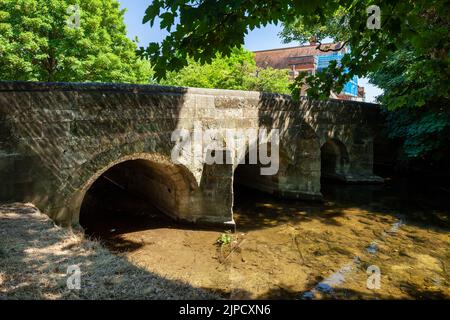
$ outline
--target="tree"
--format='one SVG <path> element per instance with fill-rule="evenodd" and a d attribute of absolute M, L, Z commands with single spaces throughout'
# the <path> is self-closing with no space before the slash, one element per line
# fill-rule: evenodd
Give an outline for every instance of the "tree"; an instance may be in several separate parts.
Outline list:
<path fill-rule="evenodd" d="M 277 93 L 290 94 L 290 84 L 292 81 L 287 80 L 289 79 L 288 70 L 282 70 L 276 69 L 269 67 L 264 68 L 257 68 L 256 76 L 251 78 L 251 81 L 248 87 L 248 90 L 260 91 Z"/>
<path fill-rule="evenodd" d="M 136 55 L 136 45 L 126 35 L 126 30 L 123 20 L 124 11 L 119 9 L 119 3 L 114 0 L 0 0 L 0 79 L 6 80 L 61 81 L 90 81 L 143 83 L 148 82 L 152 74 L 149 62 L 143 60 Z M 79 26 L 75 23 L 79 16 Z"/>
<path fill-rule="evenodd" d="M 448 64 L 448 43 L 445 39 L 448 33 L 448 5 L 443 7 L 444 2 L 440 2 L 435 8 L 419 4 L 415 7 L 411 5 L 410 12 L 404 16 L 406 21 L 398 22 L 398 29 L 406 37 L 409 32 L 412 36 L 395 43 L 386 42 L 386 47 L 374 52 L 375 63 L 365 70 L 364 74 L 370 78 L 371 82 L 383 89 L 383 93 L 378 99 L 390 112 L 386 113 L 387 120 L 386 125 L 388 137 L 402 140 L 402 157 L 406 159 L 418 159 L 429 163 L 444 162 L 450 160 L 450 129 L 449 86 L 450 70 Z M 305 41 L 307 37 L 318 34 L 320 38 L 330 37 L 342 40 L 351 38 L 352 30 L 349 23 L 349 15 L 344 11 L 339 11 L 325 24 L 307 28 L 301 19 L 297 19 L 294 23 L 286 24 L 281 35 L 286 41 L 298 40 Z M 304 80 L 311 86 L 317 89 L 319 84 L 332 80 L 338 76 L 333 72 L 340 68 L 335 67 L 318 74 L 314 79 L 308 78 Z M 434 41 L 426 41 L 427 36 Z M 354 62 L 350 61 L 348 65 L 352 66 Z M 355 53 L 352 59 L 356 59 Z"/>
<path fill-rule="evenodd" d="M 389 137 L 403 141 L 402 150 L 407 159 L 420 159 L 428 162 L 447 163 L 450 159 L 450 110 L 447 97 L 443 97 L 432 90 L 449 84 L 447 83 L 432 83 L 439 80 L 439 76 L 435 78 L 427 64 L 434 62 L 425 57 L 419 56 L 412 50 L 405 48 L 392 54 L 383 66 L 375 72 L 370 74 L 371 82 L 382 88 L 385 92 L 377 99 L 391 111 L 387 113 L 387 133 Z M 443 93 L 448 88 L 442 87 Z"/>
<path fill-rule="evenodd" d="M 450 130 L 450 113 L 448 97 L 450 71 L 448 64 L 448 44 L 443 41 L 445 33 L 444 28 L 446 18 L 448 23 L 448 17 L 445 10 L 439 13 L 431 8 L 426 9 L 422 8 L 423 22 L 430 22 L 429 26 L 417 26 L 413 32 L 419 31 L 436 39 L 436 43 L 427 43 L 421 38 L 411 38 L 415 43 L 407 41 L 396 44 L 395 48 L 385 51 L 383 60 L 375 69 L 369 68 L 365 74 L 369 77 L 372 83 L 383 89 L 383 93 L 378 97 L 378 101 L 388 109 L 386 126 L 388 136 L 403 141 L 402 148 L 404 159 L 420 159 L 433 162 L 449 160 Z M 343 41 L 351 37 L 352 30 L 349 26 L 347 12 L 340 10 L 324 25 L 318 25 L 306 28 L 301 18 L 290 24 L 285 24 L 281 35 L 286 42 L 296 40 L 302 43 L 312 36 L 317 35 L 322 39 L 329 37 Z M 332 68 L 319 74 L 314 78 L 303 79 L 315 90 L 316 95 L 320 93 L 320 84 L 338 77 L 332 73 L 340 68 Z"/>
<path fill-rule="evenodd" d="M 289 79 L 287 70 L 276 70 L 272 68 L 261 69 L 256 67 L 255 61 L 253 57 L 253 53 L 242 48 L 233 48 L 229 57 L 224 57 L 219 54 L 208 64 L 203 64 L 188 57 L 188 65 L 178 71 L 169 72 L 166 79 L 161 79 L 158 83 L 166 85 L 228 89 L 243 90 L 250 90 L 280 93 L 289 93 Z"/>
<path fill-rule="evenodd" d="M 315 41 L 320 41 L 326 38 L 332 38 L 338 41 L 345 41 L 351 37 L 351 32 L 348 19 L 347 10 L 341 6 L 323 23 L 316 20 L 312 22 L 305 20 L 312 17 L 308 16 L 298 16 L 292 22 L 283 22 L 283 29 L 279 35 L 285 43 L 297 42 L 301 44 L 309 42 L 313 37 Z M 326 49 L 322 45 L 320 48 Z"/>
<path fill-rule="evenodd" d="M 243 44 L 245 35 L 249 30 L 272 23 L 282 22 L 286 25 L 291 25 L 300 21 L 304 30 L 316 31 L 319 26 L 331 25 L 333 21 L 344 30 L 338 34 L 346 37 L 339 40 L 351 47 L 351 52 L 344 56 L 340 65 L 332 65 L 326 70 L 327 74 L 322 77 L 309 76 L 311 96 L 319 96 L 313 89 L 319 87 L 327 98 L 330 91 L 340 92 L 344 84 L 355 75 L 362 77 L 377 70 L 384 62 L 389 55 L 408 44 L 412 46 L 413 51 L 435 61 L 432 72 L 442 81 L 449 81 L 445 77 L 448 73 L 448 54 L 450 46 L 448 39 L 449 9 L 449 0 L 419 0 L 412 2 L 408 0 L 399 0 L 395 1 L 379 0 L 377 4 L 381 10 L 381 22 L 380 29 L 368 29 L 374 17 L 368 15 L 366 10 L 373 4 L 372 0 L 331 0 L 297 1 L 280 0 L 270 2 L 255 0 L 225 0 L 209 1 L 205 0 L 189 1 L 154 0 L 146 11 L 143 21 L 153 25 L 157 17 L 161 18 L 160 27 L 171 32 L 161 44 L 151 43 L 146 49 L 142 47 L 140 52 L 152 60 L 157 79 L 164 77 L 166 70 L 178 70 L 187 65 L 187 56 L 207 64 L 219 53 L 229 56 L 232 48 Z M 338 28 L 317 34 L 320 43 L 327 34 L 336 35 Z M 448 96 L 448 89 L 438 94 Z M 323 51 L 329 49 L 319 46 Z"/>

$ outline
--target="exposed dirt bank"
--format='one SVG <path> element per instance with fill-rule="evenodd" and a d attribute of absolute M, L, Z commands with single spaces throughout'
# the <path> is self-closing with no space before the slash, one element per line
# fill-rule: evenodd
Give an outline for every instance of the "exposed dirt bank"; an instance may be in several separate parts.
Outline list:
<path fill-rule="evenodd" d="M 125 259 L 113 254 L 101 246 L 98 242 L 85 239 L 82 233 L 58 227 L 45 215 L 40 213 L 34 206 L 27 204 L 0 205 L 0 299 L 212 299 L 218 296 L 179 281 L 166 279 L 143 268 L 134 265 Z M 69 265 L 78 265 L 81 272 L 80 290 L 69 290 L 67 286 L 67 277 L 75 273 L 66 274 Z"/>

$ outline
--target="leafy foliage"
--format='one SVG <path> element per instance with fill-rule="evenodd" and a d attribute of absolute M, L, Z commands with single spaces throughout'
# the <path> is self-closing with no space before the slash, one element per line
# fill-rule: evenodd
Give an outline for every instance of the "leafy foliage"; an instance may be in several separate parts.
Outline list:
<path fill-rule="evenodd" d="M 230 56 L 224 57 L 219 54 L 208 64 L 203 64 L 188 57 L 188 65 L 182 69 L 178 71 L 169 72 L 166 78 L 159 81 L 159 84 L 168 85 L 228 89 L 243 90 L 250 90 L 281 93 L 289 93 L 289 80 L 287 70 L 278 70 L 271 68 L 267 68 L 263 69 L 257 68 L 253 57 L 253 53 L 242 48 L 233 48 Z"/>
<path fill-rule="evenodd" d="M 217 53 L 229 56 L 232 48 L 243 44 L 245 34 L 250 30 L 272 23 L 282 22 L 289 29 L 285 33 L 288 41 L 294 39 L 296 35 L 302 35 L 299 40 L 303 40 L 314 34 L 320 42 L 327 36 L 331 36 L 336 40 L 348 44 L 352 50 L 342 58 L 342 66 L 334 66 L 342 70 L 329 71 L 334 77 L 328 75 L 311 76 L 309 81 L 314 84 L 308 93 L 312 97 L 327 96 L 331 90 L 337 92 L 347 80 L 354 75 L 362 77 L 367 75 L 381 67 L 390 54 L 408 45 L 419 55 L 440 62 L 428 64 L 434 68 L 429 72 L 435 74 L 437 78 L 433 84 L 443 81 L 448 81 L 436 67 L 444 65 L 448 71 L 448 52 L 449 48 L 448 33 L 449 1 L 429 0 L 420 0 L 412 2 L 405 0 L 392 1 L 380 0 L 375 3 L 382 9 L 381 29 L 368 29 L 366 24 L 368 17 L 366 9 L 374 3 L 370 0 L 335 0 L 293 1 L 283 0 L 268 2 L 256 0 L 179 1 L 163 0 L 155 0 L 147 9 L 143 22 L 153 25 L 158 17 L 162 18 L 159 26 L 171 32 L 161 44 L 153 43 L 147 48 L 141 48 L 140 52 L 153 60 L 157 79 L 164 77 L 167 70 L 178 70 L 187 65 L 188 57 L 203 63 L 210 63 Z M 434 92 L 439 88 L 429 88 Z M 321 90 L 316 90 L 318 84 Z M 349 71 L 344 74 L 343 69 Z"/>
<path fill-rule="evenodd" d="M 217 53 L 227 56 L 231 54 L 233 48 L 243 45 L 245 35 L 248 29 L 252 30 L 257 27 L 264 26 L 269 23 L 278 21 L 283 17 L 293 14 L 289 1 L 277 1 L 269 3 L 257 0 L 245 1 L 238 0 L 232 1 L 228 0 L 206 1 L 208 0 L 188 1 L 154 0 L 145 13 L 143 23 L 149 22 L 152 27 L 157 17 L 161 18 L 160 27 L 170 32 L 161 44 L 152 43 L 146 48 L 141 48 L 141 53 L 151 58 L 154 66 L 156 77 L 159 79 L 166 76 L 166 70 L 178 70 L 187 65 L 188 56 L 202 63 L 210 63 Z"/>
<path fill-rule="evenodd" d="M 439 82 L 440 77 L 431 73 L 429 64 L 438 62 L 419 56 L 412 50 L 406 48 L 392 54 L 387 62 L 377 71 L 370 75 L 371 82 L 383 88 L 384 92 L 378 99 L 391 111 L 387 113 L 387 123 L 388 135 L 392 138 L 398 138 L 404 141 L 403 146 L 404 154 L 409 158 L 418 158 L 426 160 L 433 159 L 439 161 L 450 160 L 450 112 L 448 96 L 444 96 L 448 89 L 448 82 Z M 442 72 L 449 71 L 442 66 Z M 435 92 L 433 88 L 440 91 Z"/>
<path fill-rule="evenodd" d="M 380 1 L 376 3 L 381 9 L 381 29 L 370 30 L 365 25 L 367 18 L 364 10 L 372 3 L 363 1 L 356 1 L 347 6 L 343 3 L 334 11 L 329 13 L 326 20 L 318 19 L 314 23 L 314 18 L 301 15 L 294 22 L 285 24 L 281 35 L 285 41 L 291 41 L 296 39 L 301 42 L 307 41 L 307 37 L 317 36 L 319 42 L 327 37 L 348 44 L 352 51 L 343 57 L 341 66 L 334 65 L 315 77 L 300 77 L 297 82 L 303 81 L 309 84 L 311 88 L 308 93 L 314 97 L 324 97 L 323 92 L 331 90 L 338 92 L 345 81 L 354 75 L 363 76 L 369 76 L 396 60 L 394 56 L 405 52 L 404 48 L 408 49 L 410 72 L 404 72 L 411 79 L 421 73 L 417 79 L 427 86 L 411 91 L 409 84 L 405 83 L 408 87 L 400 87 L 384 96 L 383 102 L 391 109 L 412 105 L 412 100 L 416 106 L 424 105 L 427 100 L 435 96 L 448 97 L 449 89 L 448 80 L 449 73 L 448 54 L 450 46 L 448 41 L 449 7 L 449 1 L 427 1 L 423 0 L 412 3 L 408 1 Z M 388 86 L 392 89 L 389 78 L 387 82 L 377 81 L 378 85 L 384 89 Z M 344 68 L 350 72 L 344 73 Z M 401 66 L 406 66 L 406 61 Z"/>
<path fill-rule="evenodd" d="M 231 233 L 228 230 L 226 233 L 222 233 L 218 238 L 216 241 L 216 243 L 222 246 L 231 244 L 232 240 L 233 240 L 232 237 Z"/>
<path fill-rule="evenodd" d="M 389 138 L 400 138 L 403 142 L 403 151 L 407 158 L 416 158 L 428 161 L 432 160 L 436 162 L 447 163 L 450 159 L 450 110 L 447 108 L 436 106 L 435 107 L 411 109 L 402 108 L 394 111 L 387 114 L 387 125 Z"/>
<path fill-rule="evenodd" d="M 0 78 L 4 80 L 71 81 L 131 82 L 136 83 L 148 82 L 152 74 L 149 62 L 140 59 L 136 54 L 137 45 L 127 38 L 123 17 L 124 11 L 119 9 L 119 3 L 114 0 L 0 0 Z M 71 27 L 66 23 L 71 14 L 67 10 L 69 6 L 77 4 L 80 9 L 80 28 Z"/>
<path fill-rule="evenodd" d="M 320 41 L 327 38 L 344 39 L 350 38 L 351 34 L 349 27 L 348 15 L 346 14 L 346 10 L 342 7 L 340 7 L 326 20 L 324 25 L 321 21 L 320 24 L 314 16 L 300 16 L 295 18 L 294 21 L 283 23 L 283 29 L 279 35 L 285 43 L 297 42 L 302 43 L 306 43 L 312 40 Z M 305 19 L 313 19 L 312 21 Z"/>
<path fill-rule="evenodd" d="M 450 72 L 448 65 L 448 61 L 444 61 L 437 59 L 431 59 L 425 55 L 419 55 L 408 46 L 391 54 L 382 66 L 376 71 L 369 74 L 371 82 L 384 89 L 384 93 L 378 98 L 380 102 L 392 110 L 402 107 L 421 107 L 426 105 L 439 104 L 449 103 L 448 99 Z"/>

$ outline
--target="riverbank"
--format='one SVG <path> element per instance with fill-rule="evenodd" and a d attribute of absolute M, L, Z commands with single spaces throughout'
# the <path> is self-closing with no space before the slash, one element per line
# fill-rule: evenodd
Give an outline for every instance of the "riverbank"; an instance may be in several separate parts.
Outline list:
<path fill-rule="evenodd" d="M 39 212 L 32 204 L 9 204 L 0 206 L 0 299 L 184 299 L 213 299 L 219 297 L 202 289 L 195 288 L 183 282 L 165 279 L 131 263 L 124 258 L 113 254 L 102 246 L 99 242 L 86 239 L 83 233 L 58 227 L 45 215 Z M 67 288 L 67 278 L 75 273 L 67 274 L 67 267 L 77 265 L 81 272 L 80 290 Z"/>

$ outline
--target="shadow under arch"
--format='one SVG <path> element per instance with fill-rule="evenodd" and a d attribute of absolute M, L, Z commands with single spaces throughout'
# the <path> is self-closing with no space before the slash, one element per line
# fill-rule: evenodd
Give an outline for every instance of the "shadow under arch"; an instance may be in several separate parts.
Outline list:
<path fill-rule="evenodd" d="M 286 150 L 278 144 L 277 146 L 273 146 L 271 142 L 259 144 L 257 140 L 251 140 L 245 150 L 238 150 L 238 156 L 233 166 L 233 195 L 234 193 L 234 186 L 239 185 L 268 194 L 275 194 L 278 189 L 278 175 L 282 158 L 286 157 Z M 263 148 L 262 154 L 265 159 L 261 162 L 261 148 Z"/>
<path fill-rule="evenodd" d="M 232 178 L 232 205 L 233 217 L 236 223 L 236 228 L 241 231 L 246 229 L 249 225 L 253 225 L 255 217 L 258 213 L 254 210 L 256 204 L 264 202 L 274 198 L 278 190 L 278 182 L 277 176 L 279 168 L 276 175 L 262 175 L 261 171 L 265 166 L 260 163 L 259 158 L 259 146 L 257 141 L 250 141 L 247 150 L 241 150 L 236 162 L 233 167 Z M 271 150 L 271 143 L 266 144 L 267 150 Z M 277 163 L 276 166 L 279 167 L 279 159 L 276 159 Z M 279 151 L 280 159 L 282 151 Z"/>
<path fill-rule="evenodd" d="M 246 152 L 240 152 L 241 156 L 234 167 L 233 178 L 233 186 L 239 184 L 251 189 L 257 190 L 280 198 L 312 200 L 321 200 L 322 196 L 320 192 L 320 144 L 319 139 L 311 127 L 302 123 L 302 130 L 279 130 L 277 147 L 273 149 L 271 142 L 260 144 L 254 141 L 251 142 Z M 260 146 L 265 146 L 263 154 L 267 153 L 267 158 L 270 159 L 270 164 L 265 163 L 261 164 L 259 157 Z M 256 155 L 257 162 L 250 163 L 249 158 L 251 151 Z M 263 169 L 271 168 L 269 175 L 267 169 L 263 175 Z"/>
<path fill-rule="evenodd" d="M 334 138 L 330 138 L 320 147 L 321 155 L 321 178 L 340 180 L 345 181 L 345 175 L 348 174 L 350 167 L 350 159 L 348 150 L 344 143 L 338 139 Z"/>
<path fill-rule="evenodd" d="M 198 188 L 198 184 L 189 169 L 180 164 L 175 164 L 165 155 L 155 152 L 139 152 L 126 155 L 105 164 L 97 158 L 92 159 L 90 163 L 100 163 L 94 171 L 89 164 L 82 174 L 82 169 L 78 170 L 78 181 L 84 177 L 88 177 L 66 202 L 72 225 L 79 225 L 81 210 L 89 192 L 97 184 L 107 183 L 112 186 L 141 199 L 150 207 L 155 208 L 173 219 L 180 220 L 186 219 L 186 202 L 192 192 Z"/>

